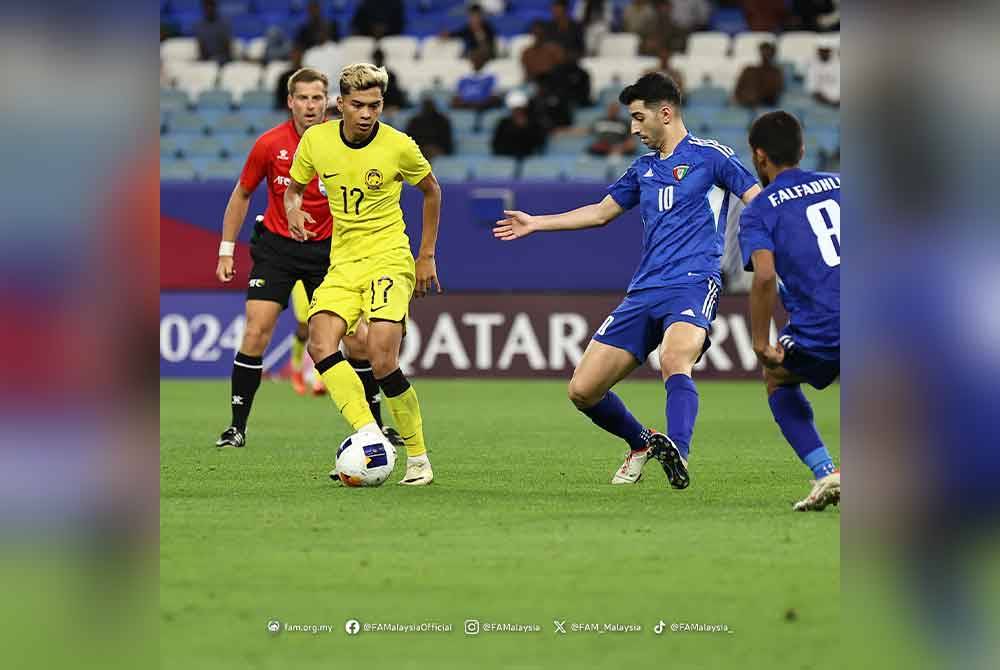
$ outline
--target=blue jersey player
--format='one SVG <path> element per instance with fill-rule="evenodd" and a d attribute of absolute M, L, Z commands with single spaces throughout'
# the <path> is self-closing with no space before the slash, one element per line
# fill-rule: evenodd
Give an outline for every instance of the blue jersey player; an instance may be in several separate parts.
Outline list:
<path fill-rule="evenodd" d="M 745 268 L 754 272 L 750 299 L 753 348 L 763 366 L 769 403 L 774 419 L 801 460 L 814 472 L 815 480 L 810 494 L 792 507 L 798 511 L 821 510 L 840 501 L 840 475 L 814 425 L 812 407 L 800 389 L 801 382 L 823 390 L 840 375 L 840 178 L 837 174 L 810 172 L 797 168 L 804 151 L 801 126 L 792 115 L 778 110 L 761 116 L 752 125 L 749 138 L 755 168 L 765 188 L 757 199 L 741 214 L 739 238 Z M 778 291 L 790 319 L 773 347 L 769 342 L 770 324 Z"/>
<path fill-rule="evenodd" d="M 687 462 L 698 406 L 698 394 L 691 377 L 693 366 L 709 346 L 708 331 L 715 316 L 720 287 L 720 267 L 728 208 L 735 196 L 749 203 L 761 189 L 754 178 L 735 156 L 733 150 L 710 140 L 695 138 L 688 133 L 681 115 L 681 97 L 677 86 L 669 77 L 653 72 L 623 90 L 618 100 L 629 108 L 632 132 L 653 151 L 637 159 L 609 190 L 603 201 L 556 215 L 534 215 L 508 210 L 493 232 L 501 240 L 515 240 L 537 231 L 567 230 L 603 226 L 628 209 L 639 206 L 644 227 L 642 257 L 621 305 L 600 325 L 575 370 L 568 391 L 572 403 L 598 426 L 624 439 L 630 449 L 611 483 L 634 484 L 640 479 L 643 465 L 651 457 L 660 462 L 672 487 L 682 489 L 689 485 Z M 634 370 L 657 348 L 666 391 L 666 435 L 644 428 L 610 389 Z M 714 189 L 722 189 L 721 205 L 713 209 L 709 196 Z"/>

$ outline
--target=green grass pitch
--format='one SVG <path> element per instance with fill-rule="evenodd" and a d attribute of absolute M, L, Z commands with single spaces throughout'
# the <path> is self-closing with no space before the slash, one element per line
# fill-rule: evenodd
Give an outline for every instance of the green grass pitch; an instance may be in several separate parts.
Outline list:
<path fill-rule="evenodd" d="M 211 445 L 228 420 L 228 382 L 161 382 L 161 656 L 163 669 L 492 668 L 496 669 L 651 667 L 730 669 L 837 668 L 840 615 L 840 512 L 792 513 L 791 503 L 808 492 L 809 475 L 772 422 L 761 383 L 701 382 L 689 490 L 671 490 L 657 464 L 651 462 L 637 487 L 608 484 L 624 453 L 624 444 L 593 426 L 566 399 L 564 381 L 416 380 L 436 480 L 430 488 L 396 486 L 406 460 L 400 457 L 392 480 L 378 489 L 345 489 L 328 480 L 335 449 L 349 430 L 328 398 L 297 397 L 286 384 L 265 381 L 256 399 L 245 450 L 220 450 Z M 625 382 L 616 389 L 641 421 L 663 428 L 663 388 L 658 382 Z M 839 386 L 821 393 L 808 390 L 821 432 L 839 464 Z M 344 633 L 344 622 L 352 617 L 363 622 L 453 624 L 451 633 Z M 463 633 L 464 620 L 542 625 L 538 633 Z M 731 633 L 652 631 L 659 621 L 727 625 Z M 642 632 L 571 632 L 572 622 L 642 624 Z M 333 632 L 266 632 L 269 619 L 300 625 L 330 625 Z M 566 621 L 568 635 L 555 634 L 552 620 Z"/>

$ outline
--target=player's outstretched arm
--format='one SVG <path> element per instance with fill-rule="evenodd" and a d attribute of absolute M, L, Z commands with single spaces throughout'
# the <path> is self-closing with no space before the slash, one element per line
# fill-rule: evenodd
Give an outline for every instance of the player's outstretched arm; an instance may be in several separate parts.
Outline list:
<path fill-rule="evenodd" d="M 531 215 L 521 211 L 504 211 L 505 218 L 496 222 L 493 236 L 504 241 L 511 241 L 539 231 L 572 230 L 604 226 L 624 211 L 609 194 L 601 202 L 588 205 L 563 213 L 551 215 Z"/>
<path fill-rule="evenodd" d="M 302 210 L 303 194 L 307 186 L 291 178 L 291 184 L 287 187 L 283 199 L 284 208 L 289 226 L 290 235 L 298 241 L 305 241 L 312 237 L 315 237 L 316 233 L 305 228 L 305 222 L 316 223 L 309 213 Z"/>
<path fill-rule="evenodd" d="M 221 282 L 230 282 L 235 275 L 234 260 L 235 242 L 248 211 L 251 194 L 243 186 L 241 182 L 237 182 L 227 204 L 224 215 L 223 224 L 222 242 L 220 246 L 216 275 Z"/>
<path fill-rule="evenodd" d="M 433 173 L 429 173 L 415 185 L 423 194 L 423 215 L 421 241 L 416 262 L 416 278 L 415 295 L 421 298 L 436 287 L 438 294 L 443 291 L 437 275 L 435 256 L 442 200 L 441 188 Z"/>
<path fill-rule="evenodd" d="M 769 340 L 771 318 L 774 313 L 777 297 L 777 277 L 775 269 L 773 252 L 767 249 L 757 249 L 752 255 L 754 273 L 750 297 L 751 327 L 753 348 L 760 362 L 767 367 L 776 367 L 782 364 L 784 357 L 784 352 L 780 344 L 770 345 Z"/>

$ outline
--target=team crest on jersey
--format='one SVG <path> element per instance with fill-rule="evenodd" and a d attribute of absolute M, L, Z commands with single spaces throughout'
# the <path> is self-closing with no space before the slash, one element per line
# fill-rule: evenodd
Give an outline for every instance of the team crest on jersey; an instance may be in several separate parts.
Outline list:
<path fill-rule="evenodd" d="M 281 149 L 276 157 L 280 160 L 287 161 L 289 158 L 288 151 L 285 149 Z"/>
<path fill-rule="evenodd" d="M 690 169 L 690 165 L 686 164 L 682 164 L 674 167 L 672 171 L 674 178 L 679 181 L 688 173 Z"/>
<path fill-rule="evenodd" d="M 382 173 L 377 169 L 369 169 L 365 176 L 366 183 L 369 189 L 376 190 L 382 186 L 384 179 Z"/>

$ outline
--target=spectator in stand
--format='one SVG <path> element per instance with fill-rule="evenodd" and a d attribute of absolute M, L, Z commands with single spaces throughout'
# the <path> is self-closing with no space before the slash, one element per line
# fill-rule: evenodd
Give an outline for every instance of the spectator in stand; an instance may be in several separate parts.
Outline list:
<path fill-rule="evenodd" d="M 296 35 L 295 44 L 304 51 L 310 48 L 321 45 L 329 41 L 339 41 L 339 31 L 338 24 L 327 20 L 322 14 L 320 2 L 316 0 L 310 0 L 307 10 L 308 18 Z"/>
<path fill-rule="evenodd" d="M 614 19 L 614 10 L 613 3 L 609 0 L 580 0 L 574 7 L 573 17 L 582 27 L 586 54 L 593 56 L 597 55 L 601 38 L 611 30 Z"/>
<path fill-rule="evenodd" d="M 473 4 L 468 7 L 467 14 L 468 19 L 465 27 L 458 31 L 450 32 L 446 31 L 439 33 L 441 37 L 452 37 L 462 39 L 464 46 L 464 55 L 471 58 L 472 54 L 477 51 L 485 51 L 488 61 L 496 56 L 495 49 L 496 45 L 494 29 L 489 22 L 485 20 L 482 8 L 479 4 Z"/>
<path fill-rule="evenodd" d="M 686 48 L 688 31 L 676 24 L 672 15 L 671 3 L 666 0 L 656 5 L 655 15 L 653 20 L 643 26 L 639 32 L 640 41 L 639 50 L 640 55 L 649 56 L 656 56 L 664 46 L 674 52 L 683 52 Z"/>
<path fill-rule="evenodd" d="M 288 108 L 287 102 L 288 94 L 288 88 L 287 83 L 289 79 L 295 72 L 303 67 L 303 51 L 297 46 L 293 45 L 289 54 L 290 67 L 286 70 L 278 77 L 275 91 L 275 111 L 286 111 Z"/>
<path fill-rule="evenodd" d="M 669 48 L 663 46 L 657 55 L 659 59 L 659 63 L 653 68 L 643 73 L 658 72 L 670 77 L 675 83 L 680 93 L 684 94 L 684 78 L 682 73 L 678 70 L 670 65 L 670 58 L 672 54 Z"/>
<path fill-rule="evenodd" d="M 743 11 L 749 30 L 775 33 L 780 31 L 785 23 L 788 13 L 785 0 L 743 0 Z"/>
<path fill-rule="evenodd" d="M 774 60 L 776 51 L 773 43 L 765 42 L 760 44 L 759 48 L 761 59 L 760 64 L 747 66 L 739 75 L 734 94 L 734 102 L 742 107 L 777 106 L 784 88 L 784 74 L 783 69 L 775 64 Z"/>
<path fill-rule="evenodd" d="M 582 27 L 571 17 L 569 13 L 567 0 L 554 0 L 551 6 L 552 19 L 546 27 L 547 39 L 561 46 L 564 51 L 575 51 L 582 54 L 585 47 Z"/>
<path fill-rule="evenodd" d="M 518 89 L 508 94 L 506 100 L 507 107 L 511 110 L 511 114 L 500 121 L 496 126 L 492 140 L 493 154 L 523 158 L 543 150 L 547 139 L 544 127 L 534 118 L 529 113 L 529 103 L 527 95 Z"/>
<path fill-rule="evenodd" d="M 417 144 L 423 154 L 429 161 L 440 155 L 453 153 L 453 139 L 452 128 L 448 117 L 439 111 L 431 97 L 424 97 L 421 101 L 420 110 L 410 120 L 405 129 L 406 134 L 410 136 Z"/>
<path fill-rule="evenodd" d="M 713 9 L 708 0 L 670 0 L 671 7 L 670 12 L 673 23 L 686 34 L 699 30 L 706 29 L 709 23 Z"/>
<path fill-rule="evenodd" d="M 656 17 L 656 10 L 653 4 L 652 0 L 633 0 L 623 9 L 622 20 L 622 27 L 625 32 L 641 35 L 645 27 L 655 21 Z"/>
<path fill-rule="evenodd" d="M 522 52 L 521 59 L 526 83 L 536 81 L 547 74 L 564 60 L 563 49 L 558 45 L 547 40 L 545 23 L 536 20 L 532 25 L 531 31 L 535 41 Z"/>
<path fill-rule="evenodd" d="M 817 47 L 816 58 L 808 67 L 805 82 L 805 89 L 819 103 L 837 108 L 840 106 L 840 66 L 839 59 L 833 59 L 835 43 L 832 39 L 822 38 Z"/>
<path fill-rule="evenodd" d="M 839 30 L 839 3 L 835 0 L 792 0 L 792 18 L 789 23 L 789 27 L 798 30 L 812 31 L 816 32 L 823 31 Z"/>
<path fill-rule="evenodd" d="M 262 59 L 263 63 L 269 63 L 273 61 L 289 60 L 293 44 L 280 26 L 274 25 L 267 28 L 265 35 L 265 47 Z"/>
<path fill-rule="evenodd" d="M 473 52 L 470 59 L 473 67 L 473 72 L 462 77 L 458 82 L 456 93 L 451 102 L 451 107 L 457 109 L 471 109 L 479 111 L 499 106 L 502 102 L 497 92 L 497 76 L 481 71 L 488 60 L 488 53 L 486 49 L 480 49 Z"/>
<path fill-rule="evenodd" d="M 203 0 L 203 20 L 195 26 L 194 31 L 197 40 L 199 52 L 199 60 L 226 63 L 231 59 L 232 49 L 232 40 L 231 29 L 228 22 L 218 16 L 215 0 Z"/>
<path fill-rule="evenodd" d="M 590 154 L 600 156 L 614 156 L 634 153 L 636 147 L 635 138 L 631 135 L 628 121 L 622 118 L 621 107 L 618 102 L 614 101 L 607 105 L 605 117 L 593 121 L 590 131 L 594 141 L 587 150 Z"/>
<path fill-rule="evenodd" d="M 549 89 L 575 107 L 585 107 L 591 104 L 590 95 L 591 81 L 589 73 L 579 65 L 579 53 L 568 49 L 564 61 L 551 70 L 545 78 Z"/>
<path fill-rule="evenodd" d="M 561 133 L 573 130 L 573 109 L 568 99 L 562 95 L 554 83 L 554 75 L 551 74 L 537 81 L 535 94 L 528 103 L 530 116 L 544 128 L 547 134 L 551 132 Z"/>
<path fill-rule="evenodd" d="M 386 90 L 383 96 L 383 106 L 385 111 L 394 112 L 406 107 L 410 106 L 407 93 L 399 84 L 399 79 L 393 71 L 386 67 L 388 78 L 388 82 Z M 376 48 L 372 55 L 372 63 L 378 67 L 384 67 L 385 57 L 384 51 L 380 48 Z"/>
<path fill-rule="evenodd" d="M 353 34 L 380 38 L 384 36 L 402 34 L 405 22 L 405 15 L 402 0 L 361 0 L 352 19 Z"/>

